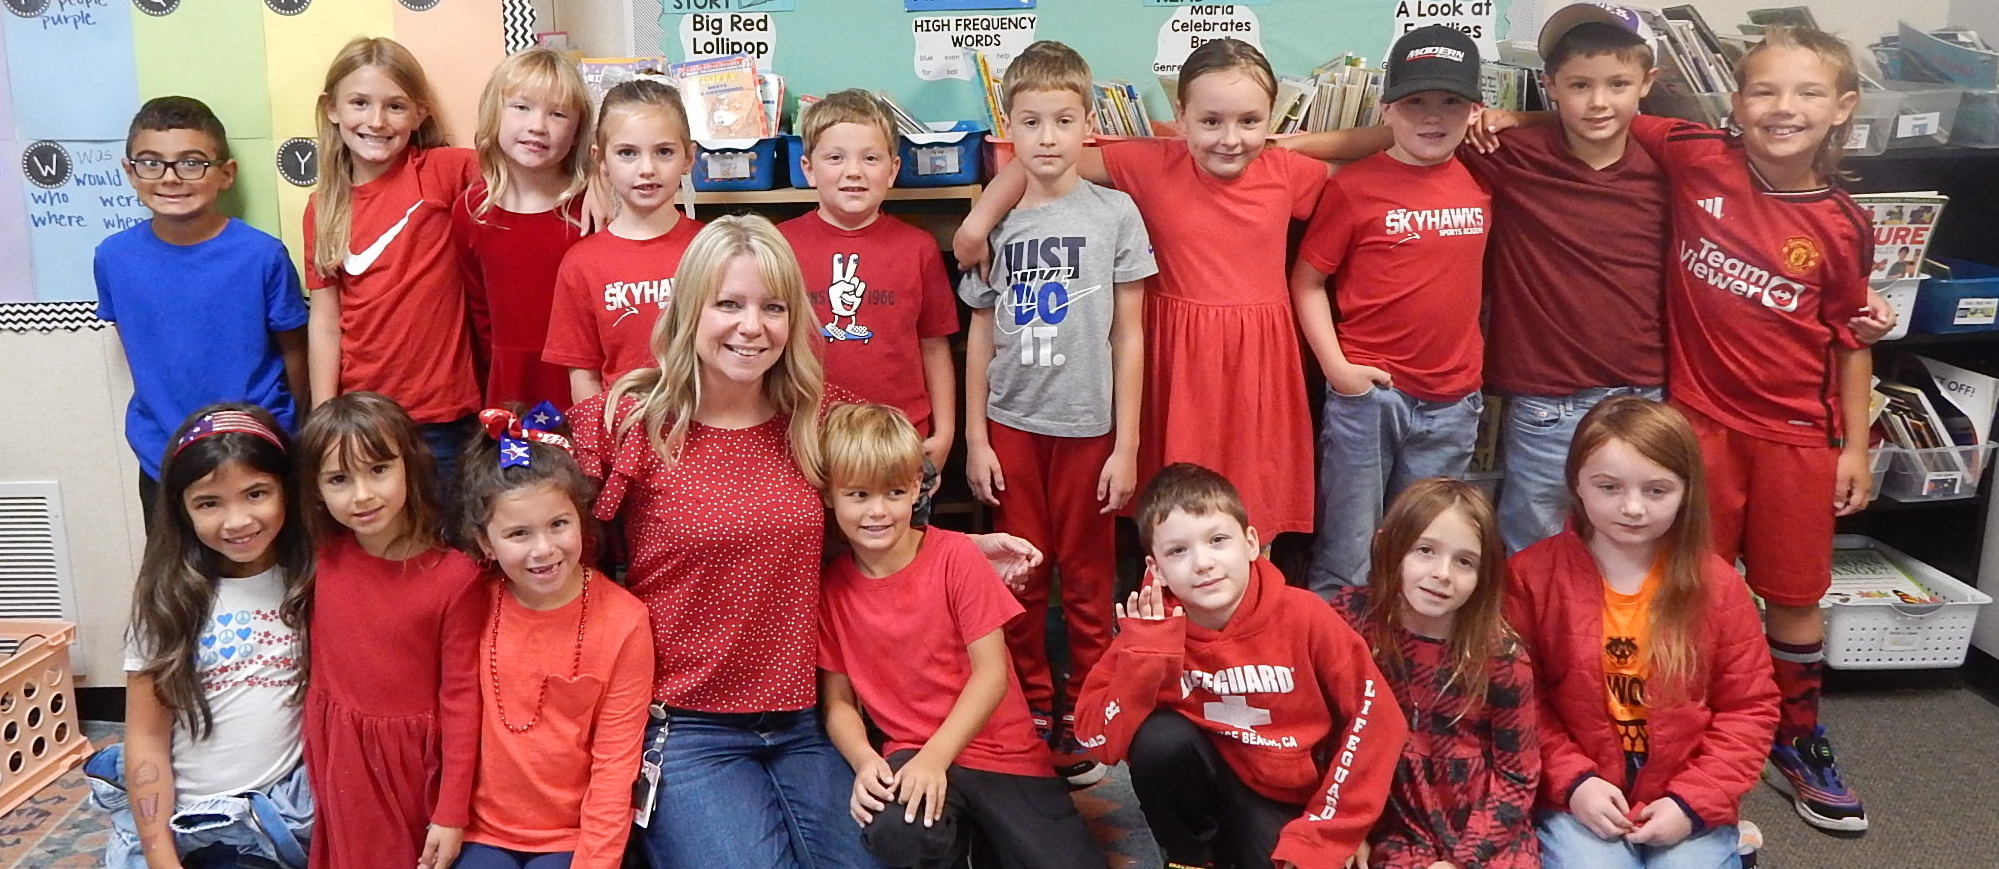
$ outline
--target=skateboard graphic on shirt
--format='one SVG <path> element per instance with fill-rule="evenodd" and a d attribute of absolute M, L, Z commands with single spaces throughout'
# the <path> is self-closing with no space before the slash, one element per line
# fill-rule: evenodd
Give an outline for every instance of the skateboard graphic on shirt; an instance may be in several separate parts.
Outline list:
<path fill-rule="evenodd" d="M 832 277 L 827 293 L 832 317 L 822 328 L 822 333 L 828 341 L 859 340 L 867 344 L 872 336 L 872 330 L 856 321 L 856 315 L 861 306 L 866 290 L 866 283 L 857 277 L 859 253 L 847 254 L 834 253 L 832 257 Z M 842 318 L 846 318 L 847 326 L 843 328 L 839 324 Z"/>

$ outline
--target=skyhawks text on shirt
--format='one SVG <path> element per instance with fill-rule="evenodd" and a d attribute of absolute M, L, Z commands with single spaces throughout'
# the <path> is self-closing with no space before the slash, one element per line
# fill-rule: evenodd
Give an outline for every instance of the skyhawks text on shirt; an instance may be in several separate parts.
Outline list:
<path fill-rule="evenodd" d="M 1384 216 L 1384 232 L 1390 235 L 1403 235 L 1431 231 L 1440 236 L 1481 235 L 1485 232 L 1486 216 L 1484 207 L 1473 206 L 1432 209 L 1391 209 Z"/>

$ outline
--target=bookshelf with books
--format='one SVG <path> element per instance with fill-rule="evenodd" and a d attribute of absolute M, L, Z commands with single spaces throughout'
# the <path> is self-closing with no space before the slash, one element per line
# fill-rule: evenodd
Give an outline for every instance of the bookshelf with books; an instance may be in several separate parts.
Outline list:
<path fill-rule="evenodd" d="M 1844 186 L 1856 193 L 1894 194 L 1909 191 L 1933 191 L 1949 201 L 1928 239 L 1928 258 L 1947 257 L 1999 265 L 1999 246 L 1989 228 L 1999 224 L 1999 186 L 1991 182 L 1999 167 L 1999 150 L 1942 147 L 1888 151 L 1880 156 L 1851 157 L 1843 164 L 1855 177 Z M 1999 513 L 1994 510 L 1992 462 L 1987 458 L 1978 469 L 1977 495 L 1967 498 L 1901 501 L 1880 498 L 1863 513 L 1840 520 L 1840 532 L 1862 534 L 1882 541 L 1990 594 L 1999 591 Z M 1886 380 L 1916 384 L 1921 358 L 1986 375 L 1999 375 L 1999 330 L 1929 334 L 1912 331 L 1903 337 L 1878 343 L 1874 351 L 1876 372 Z M 1991 614 L 1980 619 L 1972 652 L 1962 673 L 1980 687 L 1999 688 L 1999 619 Z M 1924 395 L 1934 406 L 1937 395 Z"/>

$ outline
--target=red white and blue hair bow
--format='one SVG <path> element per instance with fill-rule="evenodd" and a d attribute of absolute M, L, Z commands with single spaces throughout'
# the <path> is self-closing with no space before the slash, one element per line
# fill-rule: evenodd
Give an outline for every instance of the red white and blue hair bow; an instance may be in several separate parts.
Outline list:
<path fill-rule="evenodd" d="M 525 419 L 503 409 L 485 409 L 480 414 L 480 420 L 488 435 L 496 439 L 499 445 L 499 468 L 529 467 L 531 463 L 530 441 L 570 450 L 571 446 L 567 439 L 553 431 L 563 423 L 563 415 L 545 400 L 531 409 Z"/>

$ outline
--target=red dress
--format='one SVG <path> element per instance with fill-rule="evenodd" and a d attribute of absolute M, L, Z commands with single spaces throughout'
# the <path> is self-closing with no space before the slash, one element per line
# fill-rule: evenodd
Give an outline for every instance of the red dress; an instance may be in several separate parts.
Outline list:
<path fill-rule="evenodd" d="M 483 368 L 485 407 L 500 407 L 515 401 L 528 408 L 545 399 L 560 408 L 571 404 L 567 369 L 544 362 L 540 359 L 548 330 L 558 268 L 570 247 L 582 236 L 579 226 L 572 221 L 579 210 L 574 199 L 568 207 L 537 213 L 515 213 L 494 205 L 477 218 L 472 214 L 487 192 L 482 183 L 457 200 L 452 215 L 452 228 L 474 333 L 474 355 Z"/>
<path fill-rule="evenodd" d="M 1311 532 L 1314 506 L 1312 433 L 1298 336 L 1288 289 L 1286 247 L 1290 222 L 1310 216 L 1326 179 L 1325 164 L 1289 151 L 1266 148 L 1236 179 L 1219 180 L 1194 164 L 1183 139 L 1140 139 L 1103 147 L 1105 165 L 1116 187 L 1133 198 L 1147 227 L 1159 271 L 1147 287 L 1144 306 L 1145 368 L 1139 469 L 1141 482 L 1170 462 L 1196 462 L 1223 474 L 1239 489 L 1252 523 L 1268 538 L 1280 532 Z"/>
<path fill-rule="evenodd" d="M 479 639 L 487 602 L 475 563 L 455 550 L 437 549 L 400 563 L 375 558 L 346 534 L 319 549 L 310 632 L 310 671 L 303 726 L 308 777 L 317 808 L 309 860 L 314 869 L 414 867 L 428 825 L 465 827 L 479 736 Z"/>

